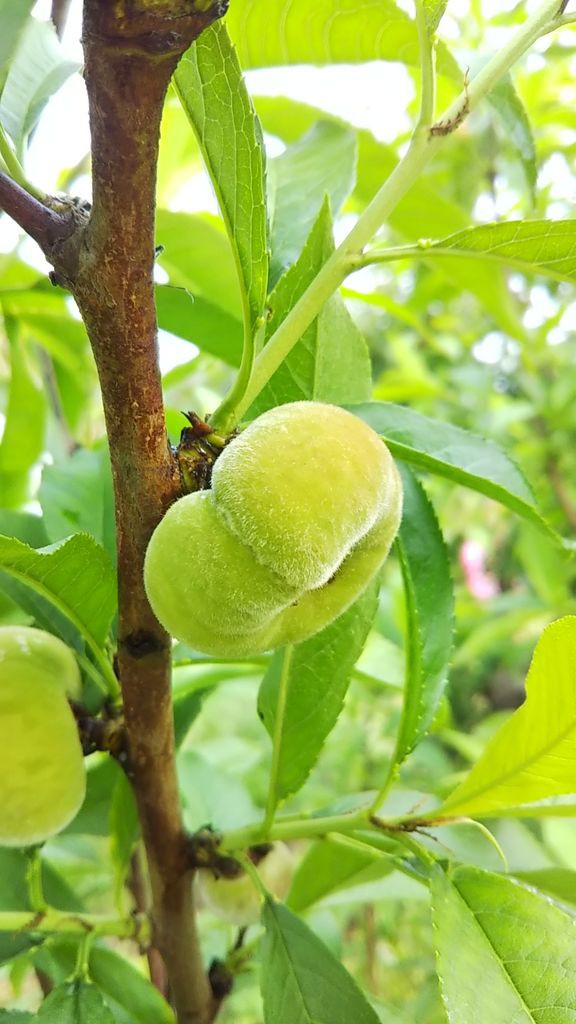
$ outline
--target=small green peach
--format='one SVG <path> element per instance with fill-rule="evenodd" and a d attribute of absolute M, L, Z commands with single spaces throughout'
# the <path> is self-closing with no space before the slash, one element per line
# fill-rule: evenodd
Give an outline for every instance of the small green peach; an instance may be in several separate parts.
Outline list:
<path fill-rule="evenodd" d="M 25 846 L 39 843 L 61 831 L 79 811 L 85 793 L 85 773 L 83 756 L 76 724 L 66 697 L 79 695 L 80 679 L 77 664 L 71 650 L 59 639 L 41 630 L 18 626 L 0 627 L 0 774 L 4 780 L 0 810 L 0 846 Z"/>
<path fill-rule="evenodd" d="M 211 490 L 188 495 L 172 505 L 151 538 L 145 561 L 145 583 L 148 597 L 158 619 L 173 636 L 208 654 L 230 657 L 255 655 L 289 642 L 300 642 L 330 623 L 359 596 L 384 562 L 399 525 L 402 501 L 400 478 L 390 453 L 379 437 L 362 421 L 341 408 L 317 402 L 301 402 L 284 405 L 263 414 L 228 444 L 214 466 Z"/>

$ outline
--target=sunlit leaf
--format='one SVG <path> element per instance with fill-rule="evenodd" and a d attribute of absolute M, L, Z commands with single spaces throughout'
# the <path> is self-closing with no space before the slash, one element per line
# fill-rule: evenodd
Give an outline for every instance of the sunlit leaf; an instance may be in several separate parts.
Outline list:
<path fill-rule="evenodd" d="M 526 701 L 495 735 L 482 756 L 459 787 L 449 796 L 440 809 L 439 816 L 498 816 L 513 808 L 534 804 L 543 799 L 576 792 L 576 616 L 567 616 L 555 621 L 545 629 L 536 647 L 526 682 Z"/>
<path fill-rule="evenodd" d="M 412 750 L 430 727 L 446 685 L 453 633 L 453 597 L 448 553 L 432 506 L 422 486 L 406 466 L 401 468 L 404 493 L 404 506 L 401 527 L 396 541 L 402 568 L 407 610 L 406 665 L 404 704 L 395 753 L 395 762 L 400 763 Z"/>
<path fill-rule="evenodd" d="M 576 222 L 572 220 L 536 220 L 532 221 L 515 221 L 486 224 L 459 232 L 437 241 L 424 239 L 417 246 L 405 247 L 398 251 L 404 257 L 408 255 L 429 260 L 458 257 L 462 259 L 479 257 L 514 267 L 526 273 L 544 274 L 558 280 L 576 281 Z M 390 258 L 395 258 L 394 251 L 390 250 Z"/>
<path fill-rule="evenodd" d="M 416 26 L 406 13 L 391 0 L 362 0 L 353 4 L 348 0 L 320 0 L 312 5 L 306 0 L 294 0 L 287 6 L 284 0 L 250 0 L 242 5 L 232 5 L 227 16 L 227 24 L 238 51 L 242 67 L 264 67 L 287 64 L 353 63 L 372 60 L 399 60 L 418 67 L 420 62 Z M 458 79 L 462 76 L 455 61 L 441 43 L 438 54 L 438 66 L 441 73 Z"/>
<path fill-rule="evenodd" d="M 575 923 L 573 918 L 541 896 L 512 879 L 473 868 L 462 867 L 447 876 L 439 867 L 433 875 L 431 886 L 435 942 L 442 996 L 451 1024 L 467 1024 L 478 1019 L 496 1024 L 572 1024 L 576 1010 L 576 954 L 574 950 Z"/>
<path fill-rule="evenodd" d="M 204 31 L 180 61 L 174 79 L 179 96 L 196 135 L 217 195 L 235 255 L 250 328 L 254 329 L 256 321 L 263 311 L 268 279 L 267 219 L 265 189 L 265 154 L 258 122 L 224 23 L 218 20 Z"/>

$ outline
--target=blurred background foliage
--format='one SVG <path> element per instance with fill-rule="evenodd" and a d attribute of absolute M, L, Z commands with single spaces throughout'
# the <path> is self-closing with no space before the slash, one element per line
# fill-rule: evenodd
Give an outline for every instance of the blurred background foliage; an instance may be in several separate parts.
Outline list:
<path fill-rule="evenodd" d="M 494 439 L 513 456 L 534 488 L 545 516 L 562 535 L 573 536 L 576 528 L 576 374 L 574 370 L 575 295 L 573 285 L 485 262 L 453 258 L 365 268 L 348 279 L 342 293 L 370 348 L 375 398 L 394 401 Z M 0 258 L 0 424 L 0 531 L 42 547 L 83 529 L 114 553 L 113 504 L 98 383 L 86 336 L 70 296 L 52 286 L 29 244 L 7 232 Z M 524 677 L 535 641 L 548 621 L 576 610 L 574 562 L 528 525 L 482 496 L 433 477 L 424 478 L 451 552 L 456 598 L 456 638 L 449 690 L 430 735 L 409 759 L 394 797 L 399 811 L 418 807 L 429 793 L 444 793 L 477 758 L 497 726 L 522 701 Z M 576 188 L 576 30 L 572 27 L 538 44 L 504 85 L 448 139 L 429 169 L 398 207 L 381 237 L 392 246 L 446 235 L 469 225 L 501 219 L 573 217 Z M 174 442 L 184 424 L 180 409 L 210 413 L 231 381 L 241 350 L 240 302 L 232 254 L 202 171 L 200 155 L 177 98 L 171 93 L 164 114 L 158 188 L 158 305 L 168 427 Z M 276 95 L 260 94 L 261 72 L 252 71 L 248 78 L 269 152 L 268 178 L 272 212 L 293 203 L 296 242 L 305 235 L 327 190 L 336 216 L 337 239 L 365 205 L 405 147 L 416 106 L 418 71 L 409 64 L 387 62 L 399 89 L 366 98 L 363 69 L 345 61 L 325 79 L 333 84 L 330 110 L 313 105 L 314 85 L 307 87 L 308 104 L 294 97 L 308 69 L 295 66 L 284 72 Z M 309 907 L 307 920 L 365 986 L 384 1022 L 438 1024 L 444 1020 L 435 975 L 425 888 L 365 867 Z M 179 759 L 188 825 L 238 826 L 255 817 L 265 801 L 270 742 L 254 711 L 264 663 L 215 667 L 177 650 L 175 695 L 188 712 Z M 342 716 L 307 784 L 287 807 L 295 811 L 335 804 L 340 795 L 379 788 L 392 751 L 401 708 L 404 606 L 399 567 L 393 558 L 386 570 L 377 621 L 358 664 Z M 91 755 L 87 804 L 68 830 L 45 848 L 46 871 L 58 892 L 58 905 L 101 911 L 128 904 L 136 870 L 129 794 L 115 765 Z M 439 34 L 462 69 L 439 78 L 440 100 L 453 98 L 466 73 L 525 17 L 525 6 L 462 0 L 449 6 Z M 531 822 L 525 818 L 491 825 L 515 872 L 548 871 L 552 889 L 576 881 L 576 826 L 568 819 Z M 34 1008 L 43 977 L 56 975 L 66 957 L 50 941 L 29 960 L 13 946 L 2 953 L 0 996 L 23 1008 Z M 39 41 L 22 40 L 20 60 L 37 71 L 35 92 L 28 99 L 27 136 L 60 80 Z M 478 830 L 462 824 L 429 838 L 472 863 L 499 870 L 498 855 Z M 247 970 L 222 1014 L 222 1023 L 257 1024 L 261 1019 L 254 974 Z M 230 31 L 253 66 L 258 60 L 257 21 L 238 29 L 241 3 L 232 0 Z M 222 955 L 235 939 L 231 928 L 202 913 L 208 955 Z M 0 891 L 5 906 L 24 870 L 18 856 L 1 852 Z M 86 197 L 88 155 L 74 167 L 61 167 L 59 188 Z M 0 622 L 30 621 L 4 589 L 0 593 Z M 337 115 L 339 105 L 351 91 L 358 97 L 356 122 Z M 63 76 L 74 72 L 52 40 L 48 49 Z M 110 1001 L 118 1022 L 135 1019 L 110 992 Z M 309 61 L 295 40 L 291 64 Z M 364 126 L 363 105 L 369 98 L 373 133 Z M 10 128 L 3 92 L 0 119 Z"/>

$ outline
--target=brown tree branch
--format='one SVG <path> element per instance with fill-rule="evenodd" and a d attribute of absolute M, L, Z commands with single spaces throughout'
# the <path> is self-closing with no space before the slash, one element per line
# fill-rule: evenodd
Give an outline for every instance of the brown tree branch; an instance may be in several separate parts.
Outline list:
<path fill-rule="evenodd" d="M 57 244 L 72 233 L 74 226 L 71 213 L 58 213 L 36 199 L 6 174 L 0 170 L 0 209 L 6 213 L 31 237 L 36 241 L 48 258 Z"/>
<path fill-rule="evenodd" d="M 119 669 L 130 754 L 130 765 L 150 873 L 156 942 L 163 955 L 179 1024 L 204 1024 L 213 1018 L 214 1003 L 209 981 L 203 967 L 196 928 L 191 873 L 187 862 L 176 775 L 170 681 L 171 641 L 153 615 L 143 587 L 143 561 L 150 534 L 180 491 L 179 470 L 168 446 L 157 357 L 156 322 L 153 287 L 155 182 L 160 118 L 166 89 L 178 59 L 194 38 L 224 10 L 217 2 L 211 6 L 191 0 L 85 0 L 83 34 L 92 141 L 93 207 L 88 223 L 52 252 L 56 279 L 72 289 L 89 333 L 99 374 L 110 447 L 115 493 L 119 580 Z"/>

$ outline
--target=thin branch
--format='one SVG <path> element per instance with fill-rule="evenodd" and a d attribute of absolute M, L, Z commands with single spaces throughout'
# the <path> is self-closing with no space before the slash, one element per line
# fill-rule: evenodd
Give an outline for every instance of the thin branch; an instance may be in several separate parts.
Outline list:
<path fill-rule="evenodd" d="M 0 209 L 6 213 L 31 237 L 36 241 L 45 254 L 50 253 L 57 244 L 71 233 L 72 227 L 70 217 L 57 213 L 39 201 L 4 172 L 0 171 Z"/>
<path fill-rule="evenodd" d="M 166 89 L 180 56 L 199 33 L 223 11 L 217 3 L 202 12 L 187 0 L 166 0 L 152 4 L 141 0 L 85 0 L 83 37 L 92 144 L 93 207 L 86 229 L 58 251 L 55 266 L 57 278 L 72 289 L 90 336 L 100 380 L 114 480 L 119 576 L 119 639 L 118 662 L 130 759 L 130 774 L 136 796 L 150 875 L 155 942 L 163 956 L 179 1024 L 206 1024 L 212 1013 L 213 995 L 203 965 L 196 928 L 191 874 L 187 863 L 176 772 L 170 680 L 171 642 L 151 611 L 143 585 L 143 561 L 150 536 L 170 504 L 181 494 L 178 467 L 168 445 L 157 356 L 157 329 L 153 287 L 155 186 L 160 120 Z"/>

